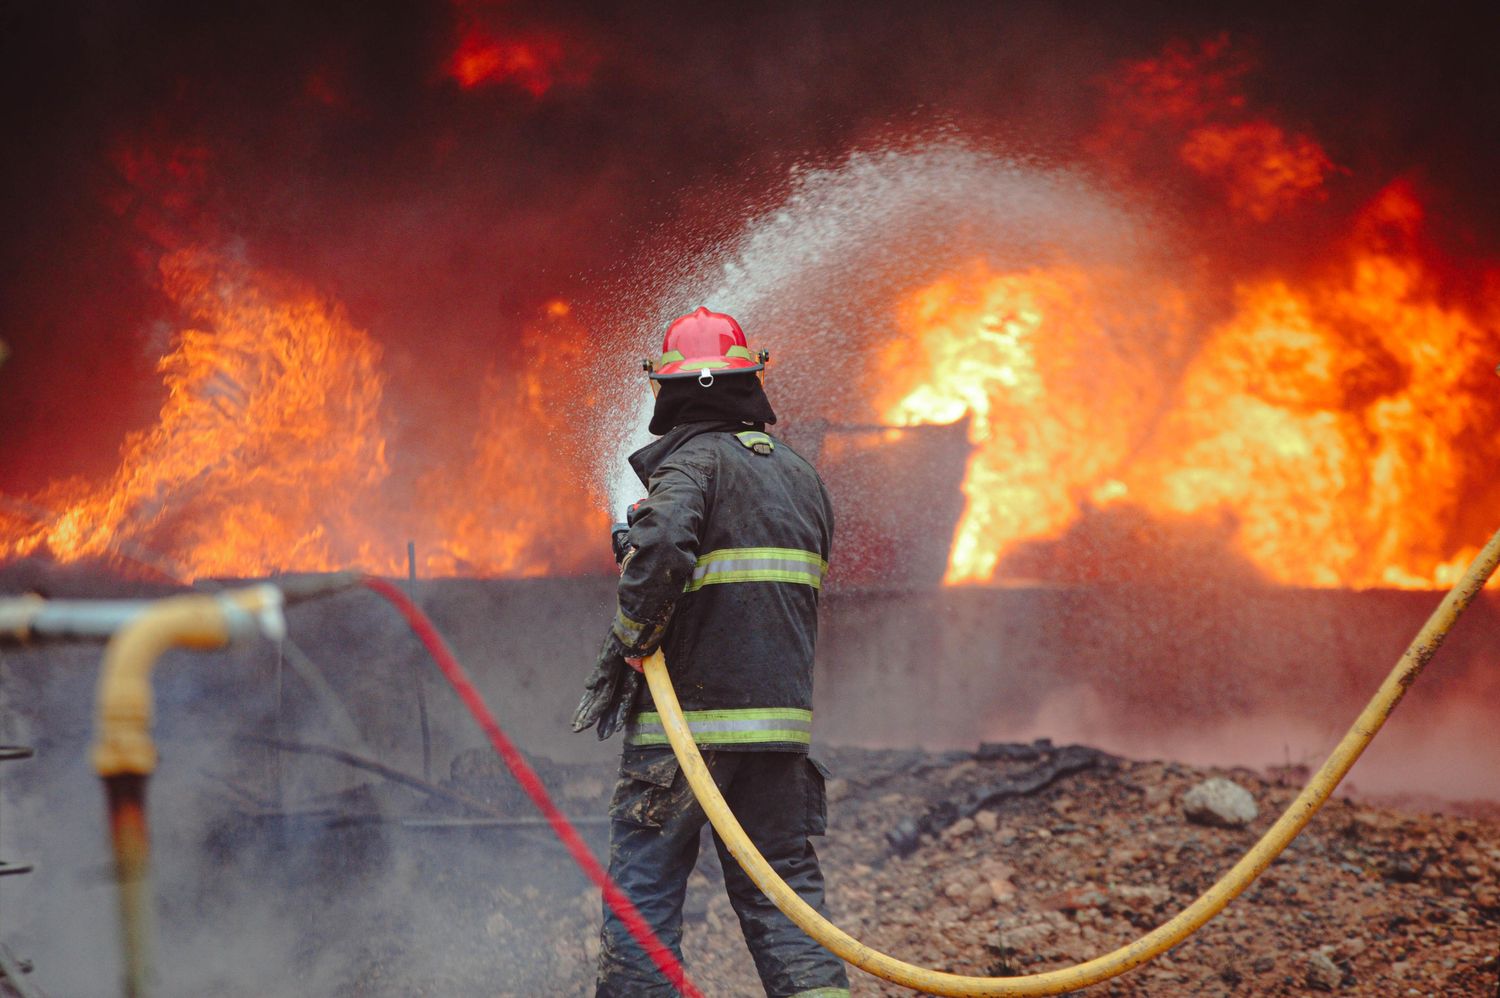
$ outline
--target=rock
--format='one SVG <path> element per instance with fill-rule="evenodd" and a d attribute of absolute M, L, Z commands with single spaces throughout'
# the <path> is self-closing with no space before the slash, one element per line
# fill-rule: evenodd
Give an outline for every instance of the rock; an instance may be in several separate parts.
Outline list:
<path fill-rule="evenodd" d="M 1192 822 L 1218 827 L 1233 828 L 1243 827 L 1258 816 L 1258 809 L 1252 796 L 1243 788 L 1232 781 L 1219 777 L 1213 777 L 1192 787 L 1182 798 L 1182 806 L 1185 817 Z"/>
<path fill-rule="evenodd" d="M 980 873 L 990 890 L 992 898 L 996 901 L 1005 901 L 1012 897 L 1017 890 L 1011 880 L 1015 871 L 1005 863 L 995 860 L 990 860 L 981 867 Z"/>
<path fill-rule="evenodd" d="M 1306 959 L 1306 983 L 1311 989 L 1323 991 L 1333 991 L 1339 987 L 1343 978 L 1343 972 L 1328 956 L 1321 952 L 1313 952 Z"/>
<path fill-rule="evenodd" d="M 1022 926 L 1001 931 L 1000 935 L 1005 945 L 1018 951 L 1024 952 L 1035 949 L 1052 938 L 1056 930 L 1052 926 L 1043 923 Z"/>
<path fill-rule="evenodd" d="M 1140 912 L 1147 912 L 1170 901 L 1172 896 L 1170 891 L 1163 887 L 1150 885 L 1142 886 L 1118 885 L 1110 889 L 1112 894 L 1124 907 Z"/>
<path fill-rule="evenodd" d="M 1427 861 L 1425 856 L 1415 853 L 1404 853 L 1392 857 L 1384 866 L 1383 873 L 1389 879 L 1399 883 L 1413 883 L 1420 880 L 1427 866 Z"/>
<path fill-rule="evenodd" d="M 1143 800 L 1147 807 L 1152 807 L 1169 801 L 1172 792 L 1170 787 L 1164 784 L 1157 783 L 1148 786 L 1145 791 Z"/>
<path fill-rule="evenodd" d="M 1184 824 L 1183 793 L 1214 773 L 1156 763 L 1077 772 L 1044 794 L 976 804 L 996 782 L 1031 764 L 997 759 L 949 786 L 928 768 L 953 764 L 936 755 L 919 767 L 888 751 L 848 750 L 838 768 L 851 775 L 827 838 L 819 844 L 834 922 L 860 940 L 923 965 L 1000 975 L 1038 972 L 1114 950 L 1176 914 L 1245 849 L 1242 834 Z M 1479 995 L 1496 998 L 1494 909 L 1500 906 L 1500 824 L 1493 820 L 1390 812 L 1335 801 L 1251 887 L 1185 946 L 1122 979 L 1115 992 L 1163 998 L 1320 994 L 1328 996 Z M 460 862 L 447 847 L 422 858 L 436 897 L 452 897 L 473 932 L 457 933 L 428 961 L 405 958 L 409 920 L 388 916 L 379 923 L 381 963 L 336 994 L 493 994 L 497 997 L 592 993 L 600 915 L 599 892 L 552 871 L 556 846 L 542 836 L 514 834 L 503 840 L 512 863 L 496 864 L 491 853 Z M 684 948 L 703 993 L 721 996 L 764 993 L 707 852 L 704 875 L 695 873 L 686 908 Z M 917 813 L 933 799 L 963 803 L 907 857 L 890 857 L 884 836 L 904 815 L 884 798 Z M 1243 775 L 1224 772 L 1273 812 L 1295 796 Z M 558 766 L 554 782 L 579 781 L 593 770 Z M 1055 806 L 1063 794 L 1072 801 L 1066 821 Z M 1144 799 L 1157 786 L 1162 814 Z M 529 982 L 495 989 L 493 979 Z M 602 762 L 596 768 L 613 780 L 614 768 Z"/>
<path fill-rule="evenodd" d="M 1091 884 L 1085 885 L 1041 899 L 1041 904 L 1054 911 L 1073 912 L 1100 907 L 1109 900 L 1104 892 Z"/>

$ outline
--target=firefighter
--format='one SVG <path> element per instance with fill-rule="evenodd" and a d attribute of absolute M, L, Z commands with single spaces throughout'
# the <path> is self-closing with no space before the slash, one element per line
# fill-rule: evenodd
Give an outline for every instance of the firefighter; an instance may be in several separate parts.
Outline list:
<path fill-rule="evenodd" d="M 645 364 L 656 397 L 649 430 L 659 438 L 628 458 L 649 494 L 630 511 L 614 619 L 573 723 L 575 732 L 598 726 L 600 738 L 623 726 L 624 746 L 611 814 L 610 873 L 660 937 L 680 958 L 684 896 L 706 817 L 683 776 L 639 674 L 642 659 L 661 646 L 690 728 L 715 781 L 760 852 L 806 902 L 823 911 L 823 879 L 810 838 L 826 831 L 825 769 L 811 758 L 812 675 L 819 592 L 830 554 L 833 518 L 829 497 L 813 467 L 764 429 L 777 420 L 761 383 L 767 353 L 753 353 L 734 318 L 702 307 L 668 326 L 659 360 Z M 727 891 L 768 997 L 841 998 L 849 994 L 844 964 L 796 927 L 754 885 L 714 833 Z M 639 998 L 676 993 L 607 908 L 602 931 L 597 997 Z"/>

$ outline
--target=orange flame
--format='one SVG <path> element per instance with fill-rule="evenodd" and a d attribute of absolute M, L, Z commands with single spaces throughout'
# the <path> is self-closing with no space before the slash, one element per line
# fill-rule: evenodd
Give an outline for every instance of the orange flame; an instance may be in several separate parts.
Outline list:
<path fill-rule="evenodd" d="M 606 516 L 588 477 L 588 419 L 597 402 L 587 391 L 564 407 L 556 402 L 559 386 L 586 389 L 592 339 L 573 321 L 567 301 L 547 301 L 542 324 L 528 331 L 517 351 L 519 376 L 490 373 L 470 454 L 445 463 L 418 483 L 414 501 L 395 506 L 381 413 L 384 379 L 379 348 L 349 322 L 341 307 L 285 281 L 200 251 L 172 253 L 161 262 L 164 290 L 202 326 L 181 331 L 160 363 L 167 395 L 154 427 L 126 439 L 117 473 L 96 485 L 77 480 L 55 483 L 43 495 L 0 503 L 0 560 L 42 552 L 64 562 L 88 558 L 150 568 L 174 579 L 352 568 L 387 573 L 401 572 L 403 539 L 418 539 L 428 573 L 529 576 L 607 571 Z"/>
<path fill-rule="evenodd" d="M 520 376 L 490 372 L 483 393 L 481 425 L 474 438 L 472 461 L 443 468 L 423 484 L 422 493 L 442 497 L 430 519 L 440 525 L 439 553 L 427 559 L 427 569 L 438 574 L 478 574 L 528 577 L 606 571 L 608 517 L 587 472 L 592 441 L 587 436 L 590 415 L 598 403 L 587 376 L 595 341 L 571 319 L 571 308 L 566 301 L 554 300 L 544 304 L 545 321 L 527 330 L 511 366 Z M 562 404 L 560 395 L 575 390 L 581 395 Z"/>
<path fill-rule="evenodd" d="M 514 13 L 486 0 L 452 0 L 457 12 L 458 40 L 446 64 L 445 73 L 465 90 L 504 84 L 518 87 L 538 100 L 559 85 L 578 86 L 587 83 L 597 62 L 596 54 L 585 41 L 568 37 L 553 26 L 515 23 Z"/>
<path fill-rule="evenodd" d="M 503 38 L 491 34 L 477 24 L 466 31 L 450 61 L 449 74 L 466 89 L 489 83 L 510 82 L 524 89 L 534 97 L 541 97 L 551 89 L 554 83 L 554 69 L 564 56 L 561 42 L 552 38 Z"/>
<path fill-rule="evenodd" d="M 1497 348 L 1494 314 L 1482 316 L 1444 302 L 1433 270 L 1414 248 L 1422 211 L 1409 188 L 1396 184 L 1375 201 L 1358 224 L 1344 263 L 1303 288 L 1281 279 L 1241 285 L 1234 316 L 1215 329 L 1184 372 L 1166 417 L 1151 424 L 1149 399 L 1170 376 L 1165 363 L 1152 370 L 1117 347 L 1126 317 L 1108 311 L 1107 278 L 1064 267 L 996 275 L 976 266 L 920 289 L 901 305 L 905 337 L 882 357 L 886 379 L 899 387 L 881 409 L 889 423 L 948 422 L 970 413 L 974 451 L 964 485 L 967 506 L 955 534 L 947 581 L 990 581 L 1021 541 L 1060 537 L 1088 506 L 1128 501 L 1164 522 L 1207 518 L 1231 523 L 1233 547 L 1270 580 L 1298 585 L 1423 587 L 1449 584 L 1473 553 L 1448 537 L 1473 467 L 1492 466 L 1500 448 L 1473 440 L 1481 390 L 1475 379 L 1487 374 Z"/>
<path fill-rule="evenodd" d="M 876 405 L 884 421 L 898 425 L 953 422 L 969 413 L 974 452 L 963 487 L 967 505 L 956 531 L 945 581 L 952 583 L 992 579 L 1003 556 L 1017 541 L 1059 533 L 1076 515 L 1077 493 L 1103 480 L 1130 452 L 1143 420 L 1160 395 L 1163 383 L 1146 356 L 1162 342 L 1163 330 L 1144 329 L 1148 313 L 1169 327 L 1172 308 L 1139 308 L 1139 295 L 1128 289 L 1122 275 L 1061 266 L 996 275 L 977 262 L 962 273 L 938 281 L 909 296 L 900 307 L 900 324 L 905 332 L 881 359 L 882 382 L 899 387 Z"/>
<path fill-rule="evenodd" d="M 159 365 L 168 394 L 154 427 L 127 437 L 115 476 L 96 488 L 73 482 L 57 484 L 37 502 L 57 513 L 0 548 L 0 558 L 45 550 L 61 560 L 112 557 L 123 545 L 171 554 L 187 576 L 264 574 L 274 570 L 372 562 L 369 546 L 358 543 L 358 509 L 386 475 L 385 439 L 377 418 L 384 382 L 378 349 L 332 304 L 244 267 L 199 251 L 180 251 L 162 259 L 164 291 L 204 327 L 183 330 Z"/>
<path fill-rule="evenodd" d="M 1104 82 L 1122 121 L 1137 123 L 1196 123 L 1227 110 L 1239 110 L 1247 102 L 1240 88 L 1240 81 L 1252 68 L 1250 62 L 1232 46 L 1228 34 L 1221 34 L 1195 45 L 1181 40 L 1170 41 L 1158 56 L 1125 63 L 1117 75 Z"/>
<path fill-rule="evenodd" d="M 1451 583 L 1471 553 L 1456 537 L 1466 490 L 1492 489 L 1500 443 L 1476 430 L 1500 417 L 1488 380 L 1500 343 L 1500 309 L 1466 303 L 1445 281 L 1446 263 L 1422 245 L 1423 207 L 1409 185 L 1394 184 L 1373 201 L 1319 274 L 1259 276 L 1209 296 L 1144 272 L 1145 266 L 1057 262 L 1004 272 L 975 261 L 904 295 L 896 305 L 901 335 L 875 360 L 873 409 L 887 425 L 968 421 L 972 452 L 945 581 L 988 582 L 1025 563 L 1023 545 L 1063 538 L 1100 512 L 1145 534 L 1206 536 L 1273 581 L 1295 585 L 1424 587 Z M 470 451 L 422 478 L 408 503 L 390 496 L 379 349 L 335 304 L 301 286 L 199 250 L 165 256 L 162 286 L 198 326 L 178 333 L 160 364 L 167 394 L 156 425 L 126 439 L 117 472 L 103 483 L 57 482 L 43 495 L 0 504 L 0 559 L 44 551 L 60 559 L 127 557 L 183 578 L 339 568 L 400 572 L 402 540 L 417 538 L 429 573 L 533 575 L 606 571 L 603 512 L 588 477 L 591 419 L 600 404 L 585 376 L 599 347 L 563 300 L 548 301 L 510 360 L 487 378 Z M 1128 65 L 1111 89 L 1119 115 L 1106 139 L 1154 130 L 1169 165 L 1186 166 L 1221 186 L 1232 211 L 1260 222 L 1322 192 L 1334 164 L 1316 143 L 1249 115 L 1240 80 L 1250 66 L 1222 37 Z M 464 35 L 450 70 L 464 87 L 505 80 L 541 96 L 561 77 L 568 49 L 490 30 L 485 5 L 460 3 Z M 166 155 L 122 151 L 115 160 L 131 189 L 162 205 L 159 243 L 179 246 L 173 214 L 191 214 L 213 160 L 205 150 L 182 146 Z M 1500 270 L 1491 269 L 1479 283 L 1500 289 Z M 1194 316 L 1222 317 L 1196 330 Z"/>
<path fill-rule="evenodd" d="M 1323 195 L 1322 184 L 1334 165 L 1319 145 L 1305 136 L 1288 137 L 1280 127 L 1263 120 L 1235 125 L 1207 125 L 1194 131 L 1179 150 L 1185 164 L 1206 177 L 1220 181 L 1228 192 L 1229 207 L 1258 221 L 1265 221 L 1309 195 Z"/>
<path fill-rule="evenodd" d="M 1234 47 L 1226 34 L 1192 45 L 1178 40 L 1168 44 L 1158 56 L 1124 64 L 1116 76 L 1104 81 L 1113 115 L 1089 145 L 1107 161 L 1149 156 L 1145 148 L 1153 138 L 1176 150 L 1177 158 L 1195 172 L 1221 187 L 1233 212 L 1263 223 L 1306 198 L 1322 198 L 1324 179 L 1337 168 L 1318 142 L 1304 135 L 1289 135 L 1282 127 L 1265 118 L 1251 117 L 1252 107 L 1241 86 L 1252 65 L 1251 61 Z"/>
<path fill-rule="evenodd" d="M 1152 452 L 1130 471 L 1131 495 L 1161 515 L 1230 511 L 1239 522 L 1239 546 L 1268 577 L 1283 582 L 1318 586 L 1448 586 L 1475 552 L 1448 540 L 1472 469 L 1493 464 L 1497 447 L 1473 439 L 1483 385 L 1497 351 L 1494 314 L 1484 316 L 1444 301 L 1435 272 L 1413 249 L 1422 214 L 1411 189 L 1398 183 L 1375 200 L 1359 221 L 1346 258 L 1322 278 L 1300 288 L 1276 279 L 1240 287 L 1237 314 L 1215 331 L 1184 377 L 1180 397 Z"/>

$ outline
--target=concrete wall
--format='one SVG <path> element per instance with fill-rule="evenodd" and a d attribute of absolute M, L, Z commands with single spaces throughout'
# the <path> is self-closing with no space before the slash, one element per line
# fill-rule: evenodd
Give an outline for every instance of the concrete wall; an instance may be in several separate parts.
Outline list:
<path fill-rule="evenodd" d="M 816 684 L 816 736 L 823 743 L 969 749 L 980 741 L 1040 737 L 1086 741 L 1129 754 L 1168 755 L 1210 761 L 1317 763 L 1350 724 L 1440 599 L 1437 593 L 1100 585 L 1065 587 L 972 587 L 832 593 L 825 597 Z M 479 677 L 479 684 L 521 743 L 541 754 L 573 760 L 613 754 L 617 745 L 567 732 L 566 724 L 613 607 L 610 579 L 518 582 L 444 581 L 424 585 L 423 601 Z M 1454 756 L 1455 786 L 1479 789 L 1500 782 L 1500 726 L 1483 723 L 1500 693 L 1500 593 L 1477 600 L 1390 725 L 1390 744 L 1420 742 L 1430 765 Z"/>
<path fill-rule="evenodd" d="M 981 741 L 1044 737 L 1088 742 L 1128 754 L 1253 764 L 1318 762 L 1363 706 L 1438 601 L 1437 593 L 1389 591 L 1354 592 L 1235 586 L 924 587 L 834 592 L 825 596 L 816 685 L 816 738 L 823 743 L 968 749 Z M 613 610 L 612 578 L 437 581 L 420 582 L 417 593 L 509 733 L 526 751 L 570 762 L 613 757 L 620 743 L 571 733 L 566 727 Z M 421 763 L 416 683 L 426 691 L 434 756 L 441 774 L 454 754 L 484 742 L 396 613 L 369 592 L 357 591 L 291 610 L 291 638 L 315 661 L 365 743 L 391 764 L 414 769 Z M 1492 722 L 1500 688 L 1500 595 L 1492 590 L 1472 607 L 1372 751 L 1393 778 L 1428 785 L 1435 767 L 1447 792 L 1500 797 L 1500 726 Z M 263 646 L 224 654 L 201 667 L 237 677 L 234 691 L 164 705 L 162 710 L 223 711 L 226 729 L 254 705 L 263 713 L 276 672 L 274 648 Z M 329 706 L 283 662 L 282 717 L 289 727 L 334 742 L 346 738 L 348 725 L 330 723 Z M 68 654 L 43 648 L 10 657 L 13 669 L 94 670 L 96 651 Z M 54 595 L 120 594 L 122 584 L 74 576 L 48 583 Z M 29 588 L 12 576 L 0 576 L 0 592 Z"/>

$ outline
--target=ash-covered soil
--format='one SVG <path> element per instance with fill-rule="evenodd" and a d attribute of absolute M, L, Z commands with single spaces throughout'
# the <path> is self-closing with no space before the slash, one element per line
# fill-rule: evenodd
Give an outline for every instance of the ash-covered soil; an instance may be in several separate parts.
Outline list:
<path fill-rule="evenodd" d="M 1075 746 L 1058 750 L 1038 746 L 982 746 L 975 754 L 837 749 L 822 753 L 837 776 L 829 785 L 830 834 L 820 845 L 835 922 L 873 947 L 919 965 L 973 975 L 1027 974 L 1069 965 L 1119 947 L 1173 916 L 1226 871 L 1264 832 L 1301 787 L 1247 771 L 1209 772 L 1171 763 L 1126 761 Z M 1171 996 L 1330 993 L 1349 995 L 1496 995 L 1500 973 L 1500 806 L 1472 805 L 1464 816 L 1365 805 L 1333 799 L 1257 882 L 1197 934 L 1158 960 L 1090 990 L 1093 994 Z M 308 920 L 308 953 L 344 950 L 355 936 L 360 946 L 338 956 L 337 996 L 591 994 L 600 902 L 543 829 L 405 825 L 400 835 L 380 837 L 379 861 L 407 904 L 338 912 L 339 877 L 360 875 L 354 847 L 331 849 L 320 876 L 288 885 L 291 909 Z M 706 837 L 688 898 L 685 950 L 691 977 L 712 997 L 762 994 L 722 887 L 714 851 Z M 1181 799 L 1190 788 L 1213 775 L 1228 777 L 1253 794 L 1260 814 L 1244 829 L 1210 827 L 1185 820 Z M 557 766 L 537 761 L 545 780 L 570 814 L 599 818 L 613 775 L 606 767 Z M 449 786 L 528 818 L 532 815 L 497 763 L 478 750 L 459 759 Z M 900 995 L 913 993 L 852 970 L 854 995 Z M 585 836 L 602 847 L 604 828 L 593 823 Z M 353 843 L 369 824 L 343 823 Z M 434 935 L 424 921 L 436 918 L 445 929 Z"/>

